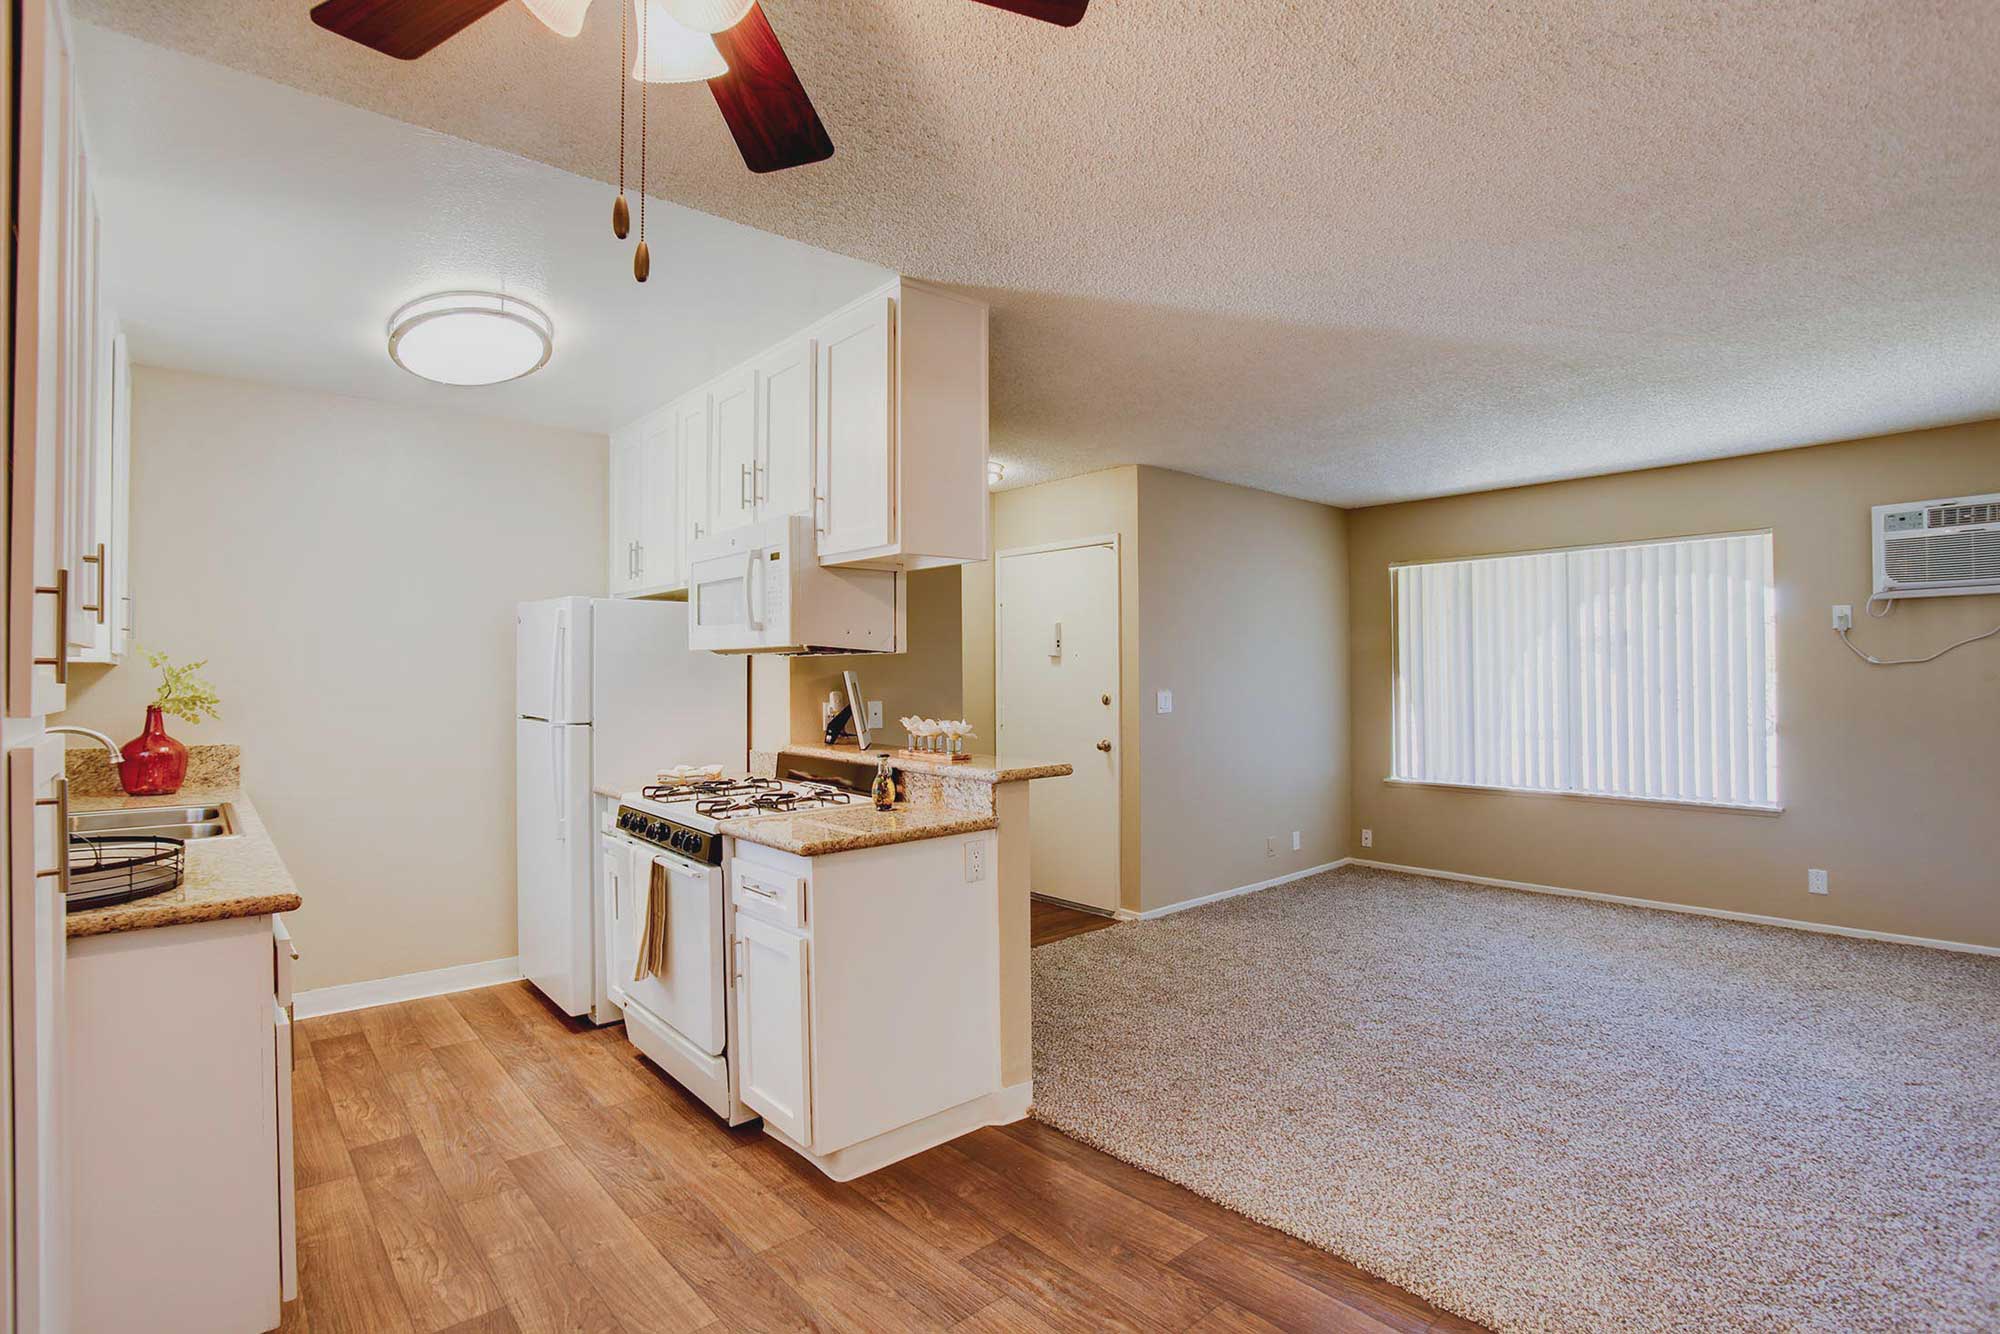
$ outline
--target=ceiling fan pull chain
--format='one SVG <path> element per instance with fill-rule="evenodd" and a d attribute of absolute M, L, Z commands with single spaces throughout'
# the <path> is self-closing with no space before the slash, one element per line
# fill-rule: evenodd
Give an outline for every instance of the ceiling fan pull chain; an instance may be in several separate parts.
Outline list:
<path fill-rule="evenodd" d="M 628 39 L 629 17 L 621 0 L 618 6 L 621 18 L 620 49 L 618 73 L 619 109 L 619 132 L 618 195 L 614 203 L 612 222 L 615 237 L 622 240 L 630 233 L 629 209 L 625 196 L 626 126 Z"/>
<path fill-rule="evenodd" d="M 649 41 L 650 5 L 641 10 L 640 25 L 641 55 L 641 103 L 639 237 L 634 260 L 635 279 L 641 283 L 647 282 L 650 271 L 650 257 L 646 237 L 648 136 L 649 65 L 650 47 Z"/>

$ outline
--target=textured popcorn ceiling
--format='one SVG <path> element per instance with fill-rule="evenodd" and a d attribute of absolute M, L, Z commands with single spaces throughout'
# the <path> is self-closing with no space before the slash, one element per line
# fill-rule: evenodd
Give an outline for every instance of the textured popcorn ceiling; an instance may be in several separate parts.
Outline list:
<path fill-rule="evenodd" d="M 706 212 L 985 295 L 994 305 L 994 446 L 1013 484 L 1136 460 L 1334 503 L 1367 503 L 1796 445 L 2000 413 L 2000 7 L 1987 0 L 1538 1 L 1482 6 L 1451 0 L 1096 0 L 1081 27 L 1062 31 L 963 0 L 764 0 L 839 148 L 829 164 L 759 178 L 744 170 L 704 88 L 662 90 L 652 104 L 658 194 Z M 617 9 L 599 0 L 581 37 L 564 42 L 511 4 L 421 61 L 405 65 L 342 42 L 309 24 L 305 0 L 72 0 L 80 16 L 203 57 L 601 180 L 615 173 Z"/>

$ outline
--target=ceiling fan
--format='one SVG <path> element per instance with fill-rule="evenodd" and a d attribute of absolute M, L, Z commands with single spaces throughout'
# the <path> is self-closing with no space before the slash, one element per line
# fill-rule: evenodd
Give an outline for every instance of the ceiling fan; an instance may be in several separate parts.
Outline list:
<path fill-rule="evenodd" d="M 641 42 L 651 64 L 644 78 L 655 83 L 705 78 L 749 169 L 765 173 L 821 161 L 833 155 L 833 144 L 757 0 L 634 0 L 642 24 L 651 19 L 655 36 Z M 318 26 L 398 59 L 414 60 L 502 5 L 507 0 L 322 0 L 310 13 Z M 1084 17 L 1089 0 L 977 0 L 987 5 L 1060 26 L 1073 26 Z M 575 36 L 591 0 L 522 0 L 537 17 L 562 36 Z"/>

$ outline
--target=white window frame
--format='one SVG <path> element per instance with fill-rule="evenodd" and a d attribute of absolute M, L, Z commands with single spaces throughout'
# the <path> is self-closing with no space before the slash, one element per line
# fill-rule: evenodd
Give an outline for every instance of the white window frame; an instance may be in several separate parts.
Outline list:
<path fill-rule="evenodd" d="M 1778 610 L 1777 550 L 1772 528 L 1757 528 L 1716 532 L 1705 532 L 1652 538 L 1437 557 L 1431 559 L 1393 562 L 1388 567 L 1389 601 L 1389 772 L 1383 779 L 1384 785 L 1531 797 L 1579 802 L 1594 802 L 1715 811 L 1756 816 L 1776 816 L 1783 813 L 1779 748 L 1782 738 L 1778 660 L 1775 626 Z M 1773 627 L 1768 644 L 1769 704 L 1772 726 L 1768 742 L 1771 771 L 1769 802 L 1706 800 L 1684 797 L 1630 794 L 1565 787 L 1539 787 L 1445 781 L 1396 775 L 1401 705 L 1399 693 L 1403 680 L 1401 616 L 1397 590 L 1397 571 L 1412 567 L 1455 564 L 1533 556 L 1578 554 L 1757 536 L 1771 539 L 1771 553 L 1768 624 Z"/>

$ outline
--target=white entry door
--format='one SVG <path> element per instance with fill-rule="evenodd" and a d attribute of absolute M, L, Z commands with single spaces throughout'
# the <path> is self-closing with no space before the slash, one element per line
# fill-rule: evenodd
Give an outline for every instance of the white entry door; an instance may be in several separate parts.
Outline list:
<path fill-rule="evenodd" d="M 1075 774 L 1049 786 L 1035 803 L 1031 825 L 1031 889 L 1035 894 L 1106 912 L 1119 908 L 1119 681 L 1120 625 L 1119 566 L 1116 539 L 1104 538 L 1064 547 L 1000 553 L 997 564 L 996 611 L 996 696 L 999 755 L 1037 762 L 1068 762 Z"/>

